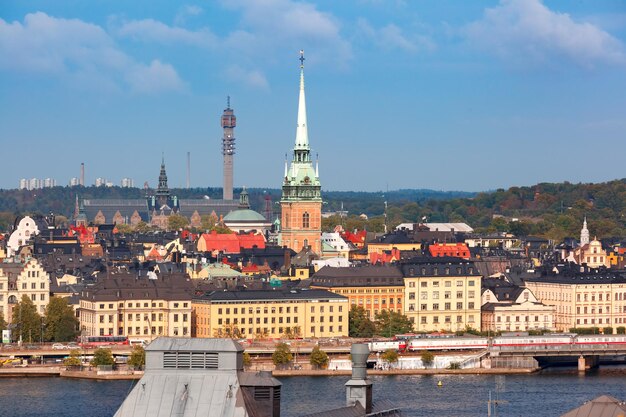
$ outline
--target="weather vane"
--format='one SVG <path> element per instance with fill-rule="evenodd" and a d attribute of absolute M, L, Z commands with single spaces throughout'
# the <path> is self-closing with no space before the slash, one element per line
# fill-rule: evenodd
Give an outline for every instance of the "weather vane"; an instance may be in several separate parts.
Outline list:
<path fill-rule="evenodd" d="M 301 63 L 300 68 L 304 68 L 304 59 L 305 61 L 304 55 L 304 51 L 302 50 L 300 50 L 300 57 L 299 59 Z"/>

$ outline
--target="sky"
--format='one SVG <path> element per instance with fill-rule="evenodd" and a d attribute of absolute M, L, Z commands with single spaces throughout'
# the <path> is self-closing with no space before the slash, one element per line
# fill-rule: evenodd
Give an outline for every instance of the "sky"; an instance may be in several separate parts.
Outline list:
<path fill-rule="evenodd" d="M 85 162 L 87 185 L 100 176 L 118 185 L 123 177 L 132 178 L 137 186 L 156 186 L 163 154 L 171 187 L 185 187 L 187 152 L 191 152 L 191 187 L 220 187 L 222 183 L 221 116 L 228 95 L 237 118 L 234 186 L 280 188 L 286 152 L 290 158 L 295 138 L 299 80 L 299 49 L 304 49 L 309 139 L 314 155 L 319 155 L 321 189 L 374 191 L 410 188 L 479 191 L 549 182 L 599 182 L 626 177 L 624 162 L 626 139 L 626 2 L 619 0 L 542 1 L 538 0 L 466 1 L 448 0 L 357 0 L 333 1 L 259 0 L 197 1 L 41 0 L 23 1 L 3 0 L 0 11 L 0 188 L 17 188 L 20 178 L 55 178 L 58 185 L 67 185 L 71 177 L 79 177 L 80 163 Z"/>

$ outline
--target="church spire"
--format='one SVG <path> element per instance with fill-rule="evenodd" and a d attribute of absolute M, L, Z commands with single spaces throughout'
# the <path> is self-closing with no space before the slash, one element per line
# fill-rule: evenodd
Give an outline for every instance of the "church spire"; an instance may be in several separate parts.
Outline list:
<path fill-rule="evenodd" d="M 587 227 L 587 222 L 586 217 L 585 215 L 582 230 L 581 228 L 580 245 L 583 246 L 590 243 L 590 235 L 589 231 Z"/>
<path fill-rule="evenodd" d="M 307 124 L 306 106 L 304 82 L 304 51 L 300 49 L 300 86 L 298 110 L 297 127 L 295 145 L 295 150 L 310 150 L 309 146 Z"/>

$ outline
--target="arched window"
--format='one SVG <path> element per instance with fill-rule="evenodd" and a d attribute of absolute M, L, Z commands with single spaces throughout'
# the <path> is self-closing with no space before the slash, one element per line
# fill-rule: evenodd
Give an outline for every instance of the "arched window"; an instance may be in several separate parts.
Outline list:
<path fill-rule="evenodd" d="M 310 226 L 310 216 L 308 212 L 304 212 L 302 222 L 303 228 L 309 228 Z"/>

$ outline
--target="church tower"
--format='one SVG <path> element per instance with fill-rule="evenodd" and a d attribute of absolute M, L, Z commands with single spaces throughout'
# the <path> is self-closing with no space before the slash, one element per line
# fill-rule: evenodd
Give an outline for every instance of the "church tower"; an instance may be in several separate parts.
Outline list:
<path fill-rule="evenodd" d="M 163 206 L 168 204 L 169 196 L 170 198 L 170 191 L 168 187 L 167 180 L 167 176 L 165 168 L 164 157 L 162 157 L 162 161 L 158 183 L 158 187 L 156 191 L 156 201 L 159 207 Z"/>
<path fill-rule="evenodd" d="M 285 160 L 285 170 L 282 188 L 281 207 L 281 244 L 298 252 L 308 245 L 316 254 L 321 254 L 321 187 L 318 174 L 318 166 L 314 167 L 311 158 L 308 136 L 304 82 L 304 53 L 300 50 L 300 86 L 296 135 L 292 161 L 290 167 Z"/>
<path fill-rule="evenodd" d="M 583 226 L 581 230 L 580 241 L 580 245 L 581 247 L 585 245 L 590 243 L 590 235 L 589 231 L 587 227 L 587 222 L 586 217 L 585 215 Z"/>

